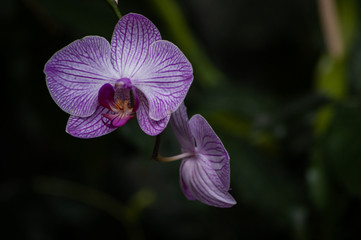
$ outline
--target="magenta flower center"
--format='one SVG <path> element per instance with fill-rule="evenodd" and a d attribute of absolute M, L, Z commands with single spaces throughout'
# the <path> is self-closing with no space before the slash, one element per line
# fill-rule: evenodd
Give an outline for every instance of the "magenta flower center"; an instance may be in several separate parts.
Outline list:
<path fill-rule="evenodd" d="M 135 116 L 135 113 L 139 106 L 139 101 L 135 91 L 131 84 L 130 80 L 127 78 L 122 78 L 117 81 L 113 87 L 111 84 L 105 84 L 100 88 L 98 96 L 98 100 L 100 105 L 108 109 L 110 112 L 102 114 L 105 119 L 102 121 L 106 124 L 112 127 L 118 127 L 122 126 L 129 120 Z"/>

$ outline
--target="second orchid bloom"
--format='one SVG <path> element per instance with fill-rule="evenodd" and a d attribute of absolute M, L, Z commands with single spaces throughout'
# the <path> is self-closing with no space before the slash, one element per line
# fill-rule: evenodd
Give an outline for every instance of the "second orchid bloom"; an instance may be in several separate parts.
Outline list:
<path fill-rule="evenodd" d="M 218 207 L 226 208 L 231 207 L 237 203 L 229 192 L 230 188 L 230 177 L 229 156 L 221 141 L 206 120 L 199 114 L 194 115 L 189 121 L 188 118 L 185 105 L 183 103 L 173 115 L 170 122 L 174 133 L 181 147 L 182 154 L 180 155 L 183 159 L 180 168 L 180 185 L 185 196 L 190 200 L 198 200 L 208 205 Z"/>

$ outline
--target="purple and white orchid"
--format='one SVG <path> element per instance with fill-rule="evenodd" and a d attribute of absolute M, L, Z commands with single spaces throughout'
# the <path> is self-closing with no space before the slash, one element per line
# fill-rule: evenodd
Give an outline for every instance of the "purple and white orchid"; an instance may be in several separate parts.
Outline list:
<path fill-rule="evenodd" d="M 166 161 L 175 160 L 181 158 L 183 159 L 180 168 L 180 184 L 183 192 L 189 200 L 198 200 L 206 204 L 217 207 L 225 208 L 230 207 L 236 204 L 235 200 L 228 191 L 230 190 L 230 177 L 229 156 L 221 141 L 206 120 L 199 114 L 195 115 L 188 121 L 185 104 L 182 104 L 177 111 L 173 113 L 170 121 L 173 131 L 181 146 L 182 154 L 166 159 Z"/>
<path fill-rule="evenodd" d="M 111 132 L 125 123 L 136 115 L 141 128 L 147 135 L 157 135 L 166 127 L 171 115 L 180 105 L 183 101 L 193 80 L 193 72 L 191 64 L 180 50 L 172 43 L 161 39 L 160 33 L 151 21 L 141 15 L 135 14 L 128 14 L 121 18 L 114 29 L 111 44 L 103 37 L 95 36 L 88 36 L 72 43 L 54 54 L 46 64 L 44 69 L 48 88 L 52 97 L 60 108 L 71 115 L 67 124 L 67 132 L 74 136 L 82 138 L 91 138 L 101 136 Z"/>

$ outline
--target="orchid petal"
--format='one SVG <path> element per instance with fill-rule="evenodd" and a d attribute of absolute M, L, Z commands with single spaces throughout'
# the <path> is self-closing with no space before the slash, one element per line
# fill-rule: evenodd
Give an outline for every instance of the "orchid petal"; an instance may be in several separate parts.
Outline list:
<path fill-rule="evenodd" d="M 107 124 L 104 120 L 103 114 L 109 114 L 111 111 L 99 105 L 94 114 L 88 117 L 79 117 L 71 115 L 69 118 L 67 125 L 66 130 L 70 135 L 81 138 L 93 138 L 105 135 L 113 131 L 117 128 L 111 126 L 111 124 Z"/>
<path fill-rule="evenodd" d="M 192 133 L 195 138 L 197 145 L 197 152 L 205 156 L 208 160 L 210 164 L 217 174 L 219 178 L 223 184 L 223 190 L 228 191 L 230 184 L 230 177 L 229 156 L 221 141 L 208 123 L 201 115 L 197 114 L 192 117 L 189 122 L 190 128 Z"/>
<path fill-rule="evenodd" d="M 167 41 L 161 40 L 152 44 L 149 50 L 149 54 L 141 69 L 133 77 L 132 82 L 134 86 L 143 92 L 149 103 L 149 116 L 154 120 L 160 120 L 166 117 L 171 112 L 175 111 L 183 101 L 193 80 L 193 72 L 191 64 L 177 46 Z"/>
<path fill-rule="evenodd" d="M 139 107 L 136 113 L 139 124 L 142 130 L 147 134 L 153 136 L 160 134 L 165 128 L 167 125 L 170 118 L 170 115 L 166 116 L 164 119 L 157 121 L 152 120 L 149 116 L 149 108 L 147 100 L 144 95 L 140 92 L 136 90 L 139 101 Z"/>
<path fill-rule="evenodd" d="M 194 139 L 190 130 L 189 124 L 188 122 L 188 118 L 185 106 L 183 102 L 179 107 L 172 115 L 170 121 L 172 128 L 174 134 L 181 146 L 183 152 L 193 152 L 195 148 Z"/>
<path fill-rule="evenodd" d="M 130 13 L 124 16 L 119 20 L 114 30 L 111 43 L 112 47 L 112 54 L 111 54 L 114 66 L 122 75 L 122 77 L 132 78 L 134 74 L 143 64 L 147 56 L 150 45 L 154 42 L 161 39 L 159 31 L 151 21 L 142 15 Z"/>
<path fill-rule="evenodd" d="M 110 61 L 110 45 L 106 39 L 96 36 L 89 36 L 79 40 L 75 41 L 54 54 L 46 64 L 44 70 L 48 87 L 51 95 L 60 108 L 72 115 L 83 117 L 88 117 L 94 113 L 98 105 L 98 91 L 101 86 L 106 83 L 113 82 L 119 78 Z"/>
<path fill-rule="evenodd" d="M 223 184 L 219 177 L 206 157 L 202 155 L 197 155 L 193 157 L 183 160 L 180 170 L 181 186 L 184 193 L 188 199 L 195 198 L 202 202 L 211 206 L 220 207 L 225 208 L 233 206 L 236 202 L 229 192 L 224 190 Z"/>
<path fill-rule="evenodd" d="M 180 185 L 182 190 L 184 194 L 188 200 L 196 200 L 196 197 L 193 195 L 192 190 L 193 192 L 192 188 L 188 182 L 187 180 L 186 182 L 184 178 L 188 175 L 184 172 L 188 170 L 183 168 L 185 168 L 190 167 L 188 166 L 185 167 L 184 165 L 188 160 L 188 158 L 187 159 L 183 159 L 180 166 Z M 193 160 L 189 160 L 190 161 L 195 161 Z"/>

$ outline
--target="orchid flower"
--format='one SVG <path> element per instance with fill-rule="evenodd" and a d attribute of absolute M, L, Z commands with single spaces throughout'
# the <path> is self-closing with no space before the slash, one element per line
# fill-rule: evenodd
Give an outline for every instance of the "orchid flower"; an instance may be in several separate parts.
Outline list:
<path fill-rule="evenodd" d="M 230 177 L 229 156 L 221 141 L 206 120 L 199 114 L 195 115 L 188 121 L 185 104 L 182 104 L 177 111 L 173 113 L 170 122 L 174 133 L 181 146 L 182 154 L 172 157 L 165 158 L 158 155 L 158 161 L 171 161 L 179 159 L 183 159 L 180 168 L 180 184 L 183 192 L 187 199 L 192 200 L 196 199 L 208 205 L 218 207 L 225 208 L 230 207 L 236 204 L 235 200 L 228 191 L 230 190 Z"/>
<path fill-rule="evenodd" d="M 46 64 L 44 69 L 47 85 L 52 97 L 61 109 L 70 114 L 66 129 L 69 134 L 82 138 L 91 138 L 101 136 L 109 133 L 125 124 L 131 119 L 136 116 L 142 130 L 149 135 L 157 135 L 166 127 L 171 115 L 180 105 L 184 99 L 193 80 L 193 73 L 192 66 L 182 52 L 172 43 L 161 39 L 160 33 L 151 21 L 141 15 L 135 14 L 128 14 L 121 18 L 116 24 L 110 44 L 105 38 L 98 36 L 88 36 L 75 41 L 54 54 Z"/>

